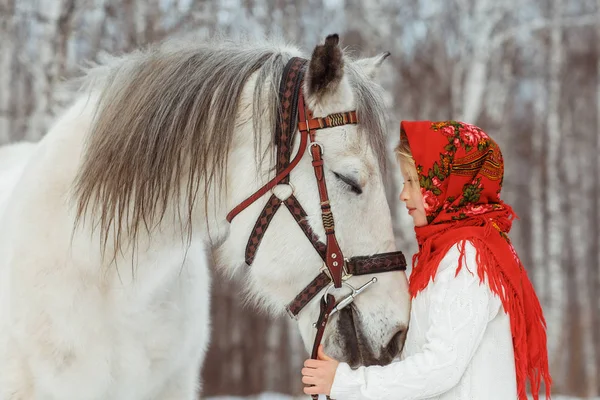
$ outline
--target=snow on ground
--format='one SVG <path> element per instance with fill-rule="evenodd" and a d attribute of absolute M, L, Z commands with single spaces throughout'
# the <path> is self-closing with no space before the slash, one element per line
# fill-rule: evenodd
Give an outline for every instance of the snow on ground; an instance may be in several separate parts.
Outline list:
<path fill-rule="evenodd" d="M 229 397 L 225 396 L 221 397 L 213 397 L 207 398 L 204 400 L 306 400 L 310 398 L 309 396 L 293 397 L 281 394 L 275 393 L 265 393 L 257 396 L 245 397 Z M 552 400 L 600 400 L 600 398 L 593 398 L 585 399 L 573 397 L 565 396 L 552 396 Z M 320 399 L 326 399 L 323 395 Z M 540 397 L 540 400 L 544 400 L 544 397 Z"/>

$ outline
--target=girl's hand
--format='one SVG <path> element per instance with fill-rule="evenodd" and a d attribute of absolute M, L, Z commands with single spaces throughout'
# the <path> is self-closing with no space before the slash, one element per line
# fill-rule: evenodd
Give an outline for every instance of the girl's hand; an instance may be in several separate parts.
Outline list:
<path fill-rule="evenodd" d="M 325 354 L 322 345 L 320 345 L 318 351 L 318 360 L 309 359 L 305 361 L 302 371 L 303 376 L 302 381 L 305 384 L 312 385 L 304 388 L 304 394 L 319 394 L 330 395 L 331 390 L 335 375 L 339 362 Z"/>

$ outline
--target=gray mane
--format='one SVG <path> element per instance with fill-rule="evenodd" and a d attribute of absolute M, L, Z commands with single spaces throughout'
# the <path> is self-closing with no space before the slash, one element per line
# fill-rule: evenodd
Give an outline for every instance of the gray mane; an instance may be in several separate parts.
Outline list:
<path fill-rule="evenodd" d="M 206 208 L 209 190 L 223 188 L 229 151 L 233 136 L 240 95 L 249 77 L 257 71 L 257 78 L 253 96 L 253 126 L 255 133 L 255 149 L 260 148 L 260 132 L 273 129 L 278 113 L 278 88 L 284 66 L 292 56 L 289 50 L 273 44 L 214 41 L 210 43 L 198 44 L 170 42 L 128 55 L 109 64 L 90 69 L 87 84 L 100 92 L 100 100 L 87 140 L 83 162 L 75 183 L 75 193 L 77 201 L 77 222 L 91 211 L 100 227 L 105 247 L 111 230 L 116 251 L 120 247 L 122 236 L 135 242 L 141 225 L 149 232 L 160 223 L 171 201 L 176 198 L 177 211 L 191 238 L 191 220 L 198 193 L 202 188 Z M 356 93 L 359 128 L 367 134 L 381 166 L 385 166 L 385 108 L 380 87 L 370 82 L 355 65 L 346 63 L 350 79 Z"/>

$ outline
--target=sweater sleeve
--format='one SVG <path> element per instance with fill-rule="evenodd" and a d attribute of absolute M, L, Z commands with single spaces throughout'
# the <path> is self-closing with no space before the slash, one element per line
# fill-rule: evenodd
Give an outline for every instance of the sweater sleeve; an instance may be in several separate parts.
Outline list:
<path fill-rule="evenodd" d="M 475 248 L 467 242 L 466 264 L 456 276 L 456 269 L 458 262 L 459 252 L 456 246 L 451 249 L 441 262 L 434 280 L 428 287 L 431 302 L 429 310 L 429 328 L 426 332 L 425 343 L 421 351 L 402 360 L 383 367 L 377 366 L 363 367 L 353 370 L 345 363 L 340 363 L 336 372 L 331 392 L 331 398 L 339 400 L 365 400 L 369 399 L 386 400 L 406 400 L 427 399 L 444 393 L 458 384 L 480 343 L 489 321 L 493 318 L 490 311 L 495 296 L 486 284 L 481 284 L 475 268 Z"/>

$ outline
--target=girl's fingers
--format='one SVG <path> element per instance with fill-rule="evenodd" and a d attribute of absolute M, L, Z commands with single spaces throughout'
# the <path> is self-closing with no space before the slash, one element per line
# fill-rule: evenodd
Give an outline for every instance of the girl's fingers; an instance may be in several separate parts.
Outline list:
<path fill-rule="evenodd" d="M 317 376 L 318 374 L 318 370 L 313 368 L 303 368 L 301 371 L 303 376 L 311 376 L 309 377 Z"/>
<path fill-rule="evenodd" d="M 311 395 L 314 394 L 319 394 L 323 393 L 323 388 L 317 385 L 318 386 L 313 386 L 305 387 L 304 389 L 304 393 L 307 394 Z"/>
<path fill-rule="evenodd" d="M 326 363 L 323 361 L 311 359 L 309 359 L 304 362 L 304 366 L 310 368 L 317 368 L 322 366 Z"/>
<path fill-rule="evenodd" d="M 317 377 L 309 376 L 303 376 L 302 381 L 305 385 L 306 384 L 314 385 L 318 383 L 318 379 Z"/>

